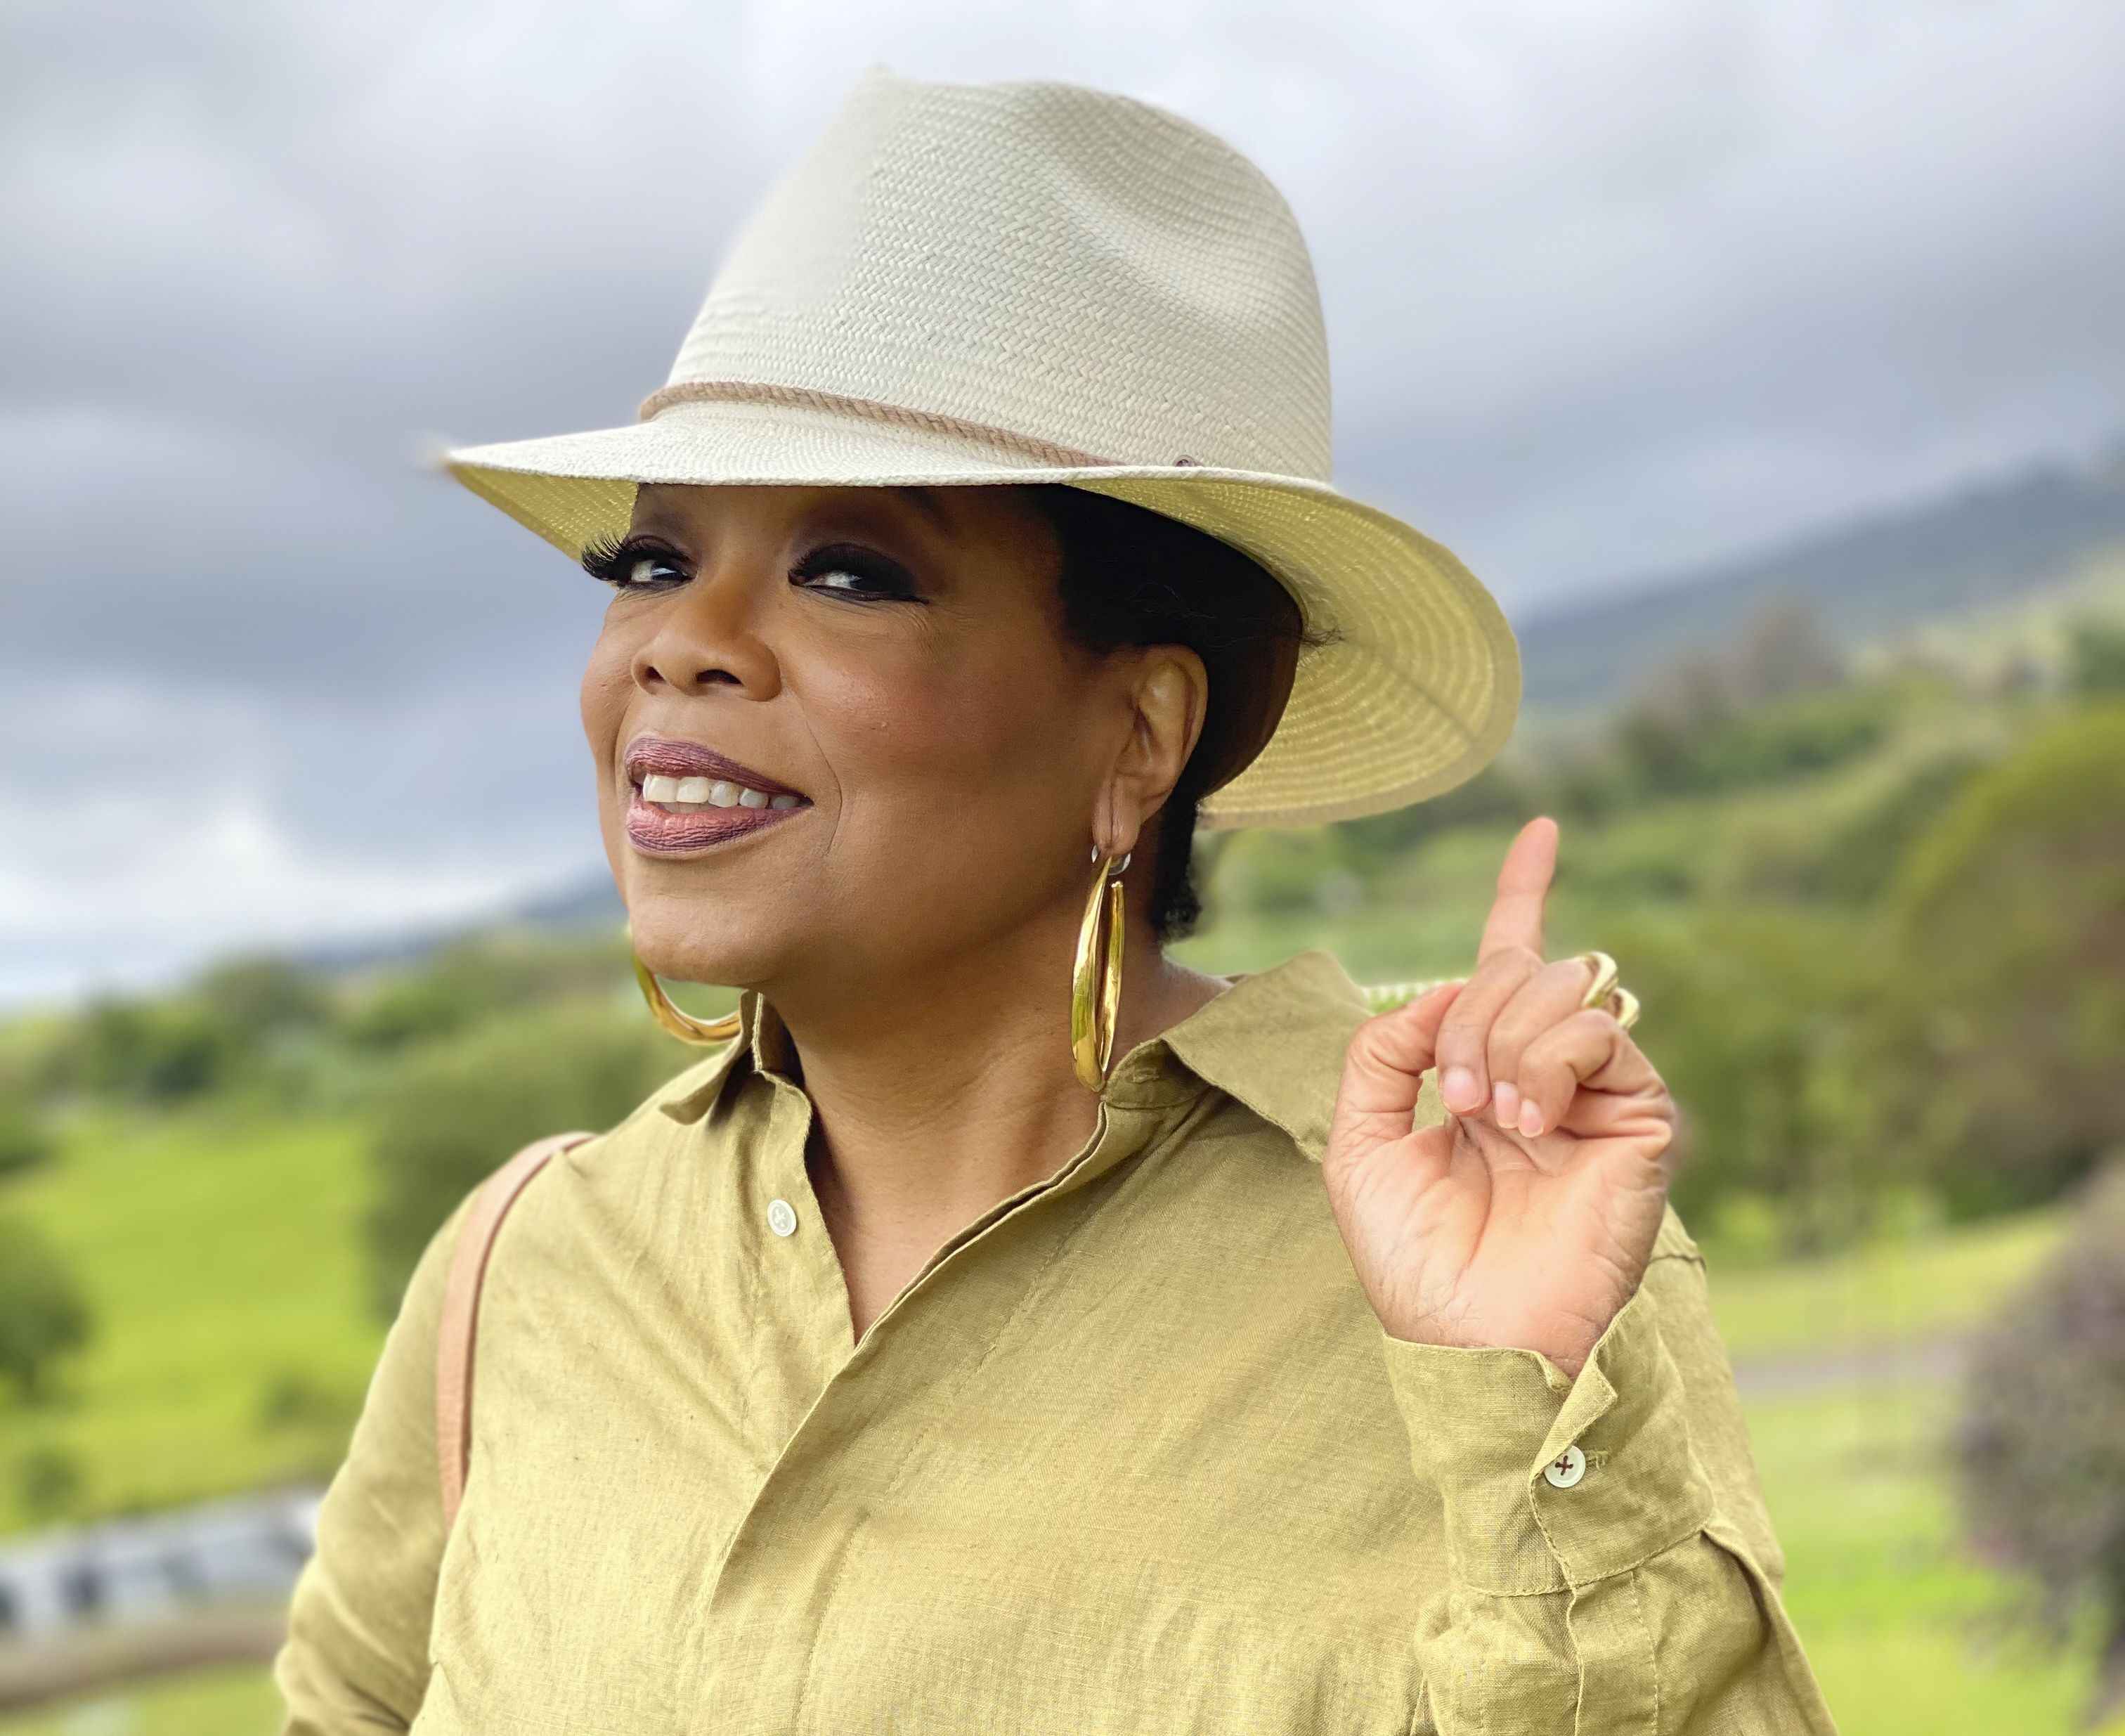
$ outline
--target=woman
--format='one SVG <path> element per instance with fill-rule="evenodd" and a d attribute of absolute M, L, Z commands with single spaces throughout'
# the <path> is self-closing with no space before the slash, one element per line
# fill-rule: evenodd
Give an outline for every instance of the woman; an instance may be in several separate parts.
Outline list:
<path fill-rule="evenodd" d="M 1781 1571 L 1694 1246 L 1664 1203 L 1671 1106 L 1599 955 L 1545 962 L 1541 923 L 1556 828 L 1536 820 L 1510 849 L 1474 970 L 1381 1017 L 1323 954 L 1227 984 L 1161 955 L 1194 913 L 1188 859 L 1194 825 L 1327 819 L 1414 801 L 1472 775 L 1503 741 L 1518 697 L 1512 641 L 1488 596 L 1444 550 L 1328 484 L 1326 351 L 1304 245 L 1273 189 L 1217 139 L 1145 106 L 1064 85 L 938 86 L 873 73 L 738 238 L 673 370 L 637 427 L 455 453 L 454 474 L 581 559 L 615 592 L 582 691 L 606 844 L 653 1007 L 685 1032 L 656 975 L 742 985 L 737 1038 L 540 1175 L 492 1244 L 462 1509 L 447 1516 L 436 1476 L 438 1324 L 462 1206 L 414 1276 L 321 1521 L 277 1671 L 295 1731 L 1675 1732 L 1831 1729 L 1778 1593 Z"/>

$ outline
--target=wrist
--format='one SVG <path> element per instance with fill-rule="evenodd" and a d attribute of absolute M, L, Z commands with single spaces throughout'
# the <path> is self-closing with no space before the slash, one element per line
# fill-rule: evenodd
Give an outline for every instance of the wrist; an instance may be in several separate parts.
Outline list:
<path fill-rule="evenodd" d="M 1472 1330 L 1467 1325 L 1454 1329 L 1435 1316 L 1402 1322 L 1376 1309 L 1387 1337 L 1406 1343 L 1465 1351 L 1518 1350 L 1540 1356 L 1569 1380 L 1576 1380 L 1617 1310 L 1614 1309 L 1598 1323 L 1575 1319 L 1536 1321 L 1509 1319 L 1487 1323 Z"/>
<path fill-rule="evenodd" d="M 1578 1371 L 1567 1376 L 1545 1353 L 1514 1347 L 1446 1347 L 1382 1337 L 1389 1380 L 1409 1427 L 1413 1471 L 1442 1500 L 1448 1548 L 1462 1583 L 1496 1594 L 1522 1595 L 1585 1584 L 1647 1559 L 1692 1532 L 1710 1512 L 1710 1493 L 1692 1446 L 1681 1374 L 1661 1335 L 1656 1297 L 1640 1289 L 1611 1323 Z"/>

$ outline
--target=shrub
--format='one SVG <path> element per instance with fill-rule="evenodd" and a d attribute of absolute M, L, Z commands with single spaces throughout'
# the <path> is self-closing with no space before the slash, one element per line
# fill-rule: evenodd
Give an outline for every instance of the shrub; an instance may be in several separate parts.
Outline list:
<path fill-rule="evenodd" d="M 0 1217 L 0 1380 L 12 1384 L 26 1399 L 34 1402 L 47 1395 L 53 1373 L 61 1362 L 82 1348 L 89 1340 L 92 1319 L 85 1298 L 60 1255 L 33 1226 L 18 1219 Z"/>
<path fill-rule="evenodd" d="M 330 1008 L 318 975 L 291 960 L 270 955 L 229 960 L 206 972 L 196 987 L 197 998 L 237 1031 L 253 1040 L 279 1035 L 323 1023 Z"/>
<path fill-rule="evenodd" d="M 12 1094 L 0 1094 L 0 1177 L 40 1165 L 52 1155 L 57 1142 L 31 1102 Z"/>
<path fill-rule="evenodd" d="M 1761 904 L 1747 907 L 1708 905 L 1675 921 L 1625 920 L 1607 924 L 1602 944 L 1613 951 L 1646 1010 L 1634 1033 L 1670 1086 L 1680 1109 L 1674 1201 L 1686 1220 L 1712 1222 L 1727 1196 L 1741 1194 L 1776 1204 L 1794 1243 L 1803 1249 L 1833 1246 L 1860 1234 L 1889 1177 L 1863 1086 L 1863 1040 L 1873 969 L 1872 933 L 1862 921 Z"/>
<path fill-rule="evenodd" d="M 240 1056 L 243 1035 L 216 1007 L 196 998 L 179 996 L 162 999 L 112 999 L 96 1003 L 85 1012 L 77 1027 L 68 1071 L 75 1081 L 93 1092 L 165 1102 L 203 1093 L 224 1081 Z"/>
<path fill-rule="evenodd" d="M 16 1497 L 21 1508 L 34 1521 L 48 1521 L 64 1517 L 78 1506 L 86 1483 L 78 1457 L 63 1446 L 45 1443 L 26 1450 L 16 1465 Z"/>
<path fill-rule="evenodd" d="M 1954 1451 L 1961 1501 L 1972 1540 L 1983 1554 L 2028 1573 L 2037 1594 L 2026 1613 L 2040 1631 L 2061 1644 L 2088 1619 L 2101 1629 L 2101 1670 L 2091 1721 L 2125 1705 L 2125 1165 L 2114 1165 L 2090 1191 L 2066 1244 L 1976 1346 Z"/>
<path fill-rule="evenodd" d="M 2078 624 L 2072 634 L 2069 653 L 2068 682 L 2072 690 L 2089 696 L 2125 695 L 2125 624 L 2090 619 Z"/>
<path fill-rule="evenodd" d="M 2125 705 L 2108 704 L 2071 715 L 1972 779 L 1914 847 L 1893 892 L 1901 957 L 1889 979 L 1900 993 L 1897 1078 L 1901 1098 L 1890 1120 L 1943 1158 L 1940 1179 L 1951 1205 L 1965 1213 L 2047 1200 L 2085 1173 L 2097 1156 L 2125 1134 Z"/>
<path fill-rule="evenodd" d="M 381 972 L 356 992 L 340 1027 L 345 1037 L 360 1048 L 390 1052 L 459 1032 L 526 1006 L 621 988 L 629 982 L 625 943 L 605 932 L 556 936 L 504 928 L 453 941 L 412 965 Z"/>

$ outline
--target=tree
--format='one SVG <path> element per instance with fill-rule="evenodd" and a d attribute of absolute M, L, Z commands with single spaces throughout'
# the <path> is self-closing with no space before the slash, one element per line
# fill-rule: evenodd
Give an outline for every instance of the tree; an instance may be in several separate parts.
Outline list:
<path fill-rule="evenodd" d="M 638 1002 L 624 1009 L 604 1001 L 563 1004 L 485 1025 L 439 1042 L 410 1063 L 380 1102 L 370 1151 L 377 1190 L 367 1225 L 375 1302 L 386 1314 L 394 1311 L 408 1278 L 431 1234 L 466 1194 L 520 1146 L 537 1137 L 577 1129 L 604 1130 L 638 1105 L 657 1085 L 700 1057 L 654 1028 Z"/>
<path fill-rule="evenodd" d="M 1742 705 L 1760 704 L 1841 684 L 1847 677 L 1846 658 L 1807 599 L 1798 593 L 1787 593 L 1769 597 L 1746 623 L 1728 656 L 1730 690 Z"/>
<path fill-rule="evenodd" d="M 1668 1083 L 1680 1111 L 1673 1197 L 1679 1212 L 1694 1223 L 1712 1217 L 1724 1197 L 1740 1193 L 1776 1201 L 1791 1238 L 1802 1248 L 1836 1245 L 1863 1231 L 1889 1167 L 1861 1061 L 1875 971 L 1873 936 L 1865 922 L 1845 914 L 1761 904 L 1708 907 L 1675 918 L 1612 922 L 1603 938 L 1646 1010 L 1636 1035 Z"/>
<path fill-rule="evenodd" d="M 1989 1558 L 2028 1573 L 2037 1596 L 2025 1613 L 2039 1631 L 2063 1644 L 2088 1616 L 2101 1631 L 2099 1681 L 2090 1723 L 2125 1706 L 2125 1164 L 2113 1165 L 2088 1192 L 2067 1243 L 1974 1347 L 1965 1401 L 1953 1447 L 1961 1501 L 1972 1542 Z"/>
<path fill-rule="evenodd" d="M 1898 967 L 1887 979 L 1899 993 L 1896 1124 L 1937 1157 L 1950 1203 L 1976 1210 L 2047 1199 L 2087 1171 L 2099 1153 L 2125 1136 L 2125 707 L 2113 702 L 2068 717 L 1974 778 L 1915 845 L 1892 894 L 1898 931 Z"/>
<path fill-rule="evenodd" d="M 53 1153 L 56 1142 L 31 1102 L 17 1093 L 0 1090 L 0 1177 L 32 1168 L 46 1161 Z"/>
<path fill-rule="evenodd" d="M 55 1367 L 87 1343 L 92 1319 L 84 1296 L 60 1255 L 32 1225 L 16 1219 L 0 1216 L 0 1380 L 12 1384 L 26 1400 L 35 1402 L 46 1396 Z"/>
<path fill-rule="evenodd" d="M 316 974 L 287 959 L 266 955 L 231 959 L 211 969 L 200 979 L 196 990 L 199 1000 L 245 1038 L 256 1040 L 315 1026 L 323 1021 L 330 1011 L 327 997 Z"/>
<path fill-rule="evenodd" d="M 2073 691 L 2088 696 L 2113 696 L 2125 692 L 2125 624 L 2091 618 L 2076 625 L 2071 634 L 2068 658 L 2067 680 Z"/>
<path fill-rule="evenodd" d="M 89 1090 L 167 1102 L 209 1091 L 227 1077 L 242 1051 L 243 1035 L 217 1008 L 195 997 L 175 996 L 165 998 L 109 999 L 95 1003 L 82 1015 L 77 1029 L 69 1072 Z"/>

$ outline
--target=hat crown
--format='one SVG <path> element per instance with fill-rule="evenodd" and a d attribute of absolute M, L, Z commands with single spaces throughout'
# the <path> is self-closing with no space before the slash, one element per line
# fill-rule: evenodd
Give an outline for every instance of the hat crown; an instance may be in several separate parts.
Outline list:
<path fill-rule="evenodd" d="M 1331 474 L 1329 369 L 1317 290 L 1306 245 L 1288 205 L 1260 171 L 1213 134 L 1149 104 L 1063 83 L 945 84 L 907 79 L 879 67 L 862 78 L 816 144 L 770 191 L 737 235 L 672 367 L 670 387 L 733 383 L 857 399 L 1010 433 L 1115 464 L 1210 465 L 1328 481 Z"/>

